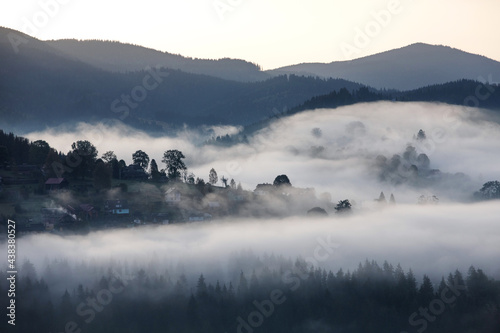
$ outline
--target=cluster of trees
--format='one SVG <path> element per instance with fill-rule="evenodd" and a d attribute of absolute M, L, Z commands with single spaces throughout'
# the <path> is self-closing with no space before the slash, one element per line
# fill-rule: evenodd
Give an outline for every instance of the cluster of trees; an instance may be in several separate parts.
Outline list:
<path fill-rule="evenodd" d="M 439 170 L 430 170 L 430 158 L 424 153 L 418 153 L 416 148 L 413 145 L 409 144 L 401 155 L 397 154 L 393 155 L 390 159 L 382 155 L 377 156 L 375 163 L 378 173 L 378 178 L 382 181 L 386 181 L 396 185 L 404 183 L 416 183 L 434 172 Z M 425 140 L 425 132 L 420 130 L 415 140 Z"/>
<path fill-rule="evenodd" d="M 498 181 L 489 181 L 485 183 L 484 183 L 481 189 L 478 191 L 474 193 L 474 197 L 478 200 L 487 200 L 500 199 L 500 182 Z"/>
<path fill-rule="evenodd" d="M 125 267 L 118 267 L 116 272 L 94 273 L 93 281 L 78 285 L 72 290 L 54 292 L 53 281 L 25 274 L 18 280 L 16 326 L 19 332 L 62 332 L 69 323 L 75 327 L 94 332 L 137 332 L 146 330 L 150 332 L 305 332 L 399 332 L 403 331 L 496 333 L 500 328 L 500 282 L 487 277 L 482 270 L 471 267 L 465 277 L 458 269 L 436 284 L 425 274 L 420 284 L 411 270 L 405 272 L 399 264 L 395 267 L 385 261 L 381 267 L 374 261 L 367 261 L 352 272 L 340 270 L 334 272 L 309 266 L 303 259 L 292 260 L 274 256 L 263 258 L 253 258 L 253 263 L 239 271 L 237 266 L 229 270 L 234 279 L 209 281 L 203 273 L 197 278 L 180 274 L 175 277 L 169 272 L 158 274 L 139 269 L 130 275 L 124 275 Z M 0 292 L 7 293 L 6 272 L 0 272 Z M 103 268 L 88 266 L 89 272 L 101 272 Z M 6 321 L 1 321 L 0 328 L 6 330 Z"/>
<path fill-rule="evenodd" d="M 111 177 L 121 179 L 126 170 L 126 163 L 122 160 L 119 161 L 113 151 L 108 151 L 104 153 L 100 159 L 97 159 L 97 150 L 89 141 L 78 141 L 72 144 L 72 149 L 65 158 L 66 165 L 61 166 L 65 171 L 74 172 L 74 176 L 79 176 L 82 178 L 92 176 L 94 182 L 94 186 L 97 190 L 111 188 Z M 181 174 L 187 170 L 187 168 L 183 160 L 185 156 L 180 150 L 165 150 L 162 160 L 166 167 L 160 170 L 155 159 L 150 160 L 149 155 L 140 149 L 132 154 L 133 166 L 135 170 L 139 169 L 146 178 L 150 178 L 154 181 L 160 181 L 161 179 L 175 181 L 181 179 Z M 79 162 L 72 167 L 68 159 L 73 159 Z M 148 176 L 147 171 L 149 166 L 150 171 Z"/>
<path fill-rule="evenodd" d="M 113 151 L 107 151 L 98 159 L 98 149 L 90 142 L 86 140 L 79 140 L 71 144 L 71 150 L 67 153 L 58 152 L 45 141 L 39 140 L 31 142 L 26 138 L 17 136 L 12 133 L 6 133 L 0 130 L 0 168 L 6 168 L 15 169 L 17 165 L 27 164 L 35 166 L 43 172 L 35 176 L 45 179 L 50 178 L 68 177 L 79 179 L 92 178 L 96 189 L 111 188 L 111 178 L 120 179 L 126 171 L 127 166 L 124 160 L 119 160 Z M 184 162 L 185 157 L 180 150 L 166 150 L 161 161 L 165 164 L 165 169 L 159 169 L 157 162 L 153 158 L 150 162 L 149 155 L 140 149 L 132 154 L 133 165 L 139 167 L 146 174 L 149 166 L 150 170 L 146 177 L 154 181 L 167 180 L 178 180 L 188 170 Z"/>
<path fill-rule="evenodd" d="M 396 154 L 389 158 L 382 155 L 377 156 L 374 162 L 376 173 L 380 181 L 388 182 L 394 185 L 409 184 L 416 187 L 425 188 L 435 188 L 441 185 L 443 189 L 447 187 L 469 189 L 473 184 L 470 178 L 462 173 L 451 174 L 442 172 L 438 169 L 432 169 L 429 157 L 424 153 L 418 153 L 419 149 L 426 144 L 427 137 L 425 131 L 420 129 L 417 134 L 413 136 L 413 143 L 407 145 L 405 151 L 401 154 Z M 500 182 L 495 180 L 486 182 L 479 191 L 466 196 L 465 200 L 487 200 L 500 199 Z M 440 201 L 435 195 L 429 196 L 423 195 L 418 198 L 418 204 L 436 204 Z"/>
<path fill-rule="evenodd" d="M 245 134 L 239 135 L 241 134 L 229 136 L 231 135 L 227 134 L 225 134 L 227 135 L 213 137 L 205 142 L 205 144 L 219 146 L 231 146 L 237 144 L 243 143 L 246 144 L 248 143 L 248 139 L 246 135 Z"/>
<path fill-rule="evenodd" d="M 48 154 L 52 149 L 48 144 L 48 143 L 42 140 L 31 142 L 26 138 L 14 135 L 13 133 L 7 133 L 0 129 L 0 167 L 5 167 L 8 165 L 30 164 L 43 165 Z"/>

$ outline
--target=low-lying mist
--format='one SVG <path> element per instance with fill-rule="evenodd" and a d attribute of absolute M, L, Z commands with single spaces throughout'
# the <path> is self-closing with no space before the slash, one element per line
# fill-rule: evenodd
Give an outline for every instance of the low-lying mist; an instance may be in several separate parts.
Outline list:
<path fill-rule="evenodd" d="M 397 202 L 415 203 L 420 195 L 435 195 L 442 201 L 468 201 L 484 182 L 498 178 L 500 127 L 493 112 L 443 104 L 377 102 L 330 109 L 315 110 L 276 120 L 268 127 L 248 137 L 248 142 L 226 147 L 202 144 L 212 136 L 237 133 L 239 129 L 227 126 L 198 129 L 185 129 L 164 137 L 152 137 L 142 132 L 120 125 L 116 126 L 79 124 L 76 131 L 68 131 L 49 129 L 44 132 L 30 133 L 26 136 L 33 140 L 42 139 L 60 151 L 69 152 L 71 143 L 77 140 L 88 140 L 98 148 L 99 156 L 112 149 L 118 157 L 130 164 L 132 153 L 139 149 L 144 151 L 162 167 L 161 159 L 165 150 L 180 149 L 186 157 L 186 166 L 198 177 L 207 179 L 210 168 L 215 168 L 219 176 L 241 182 L 244 189 L 253 190 L 258 183 L 271 182 L 278 174 L 286 174 L 295 187 L 314 187 L 317 195 L 326 191 L 331 194 L 333 201 L 348 198 L 359 203 L 372 201 L 381 192 L 394 193 Z M 407 181 L 407 176 L 398 174 L 382 181 L 375 163 L 377 156 L 382 155 L 389 161 L 396 154 L 402 156 L 409 145 L 415 147 L 415 155 L 426 154 L 430 161 L 427 174 L 431 175 L 434 168 L 442 171 L 438 182 L 430 176 Z M 424 141 L 415 138 L 420 128 L 427 134 Z M 397 173 L 409 173 L 408 168 L 399 168 Z"/>
<path fill-rule="evenodd" d="M 248 142 L 229 146 L 203 145 L 210 135 L 236 134 L 240 129 L 230 127 L 194 129 L 186 128 L 169 137 L 154 137 L 124 126 L 115 126 L 79 124 L 76 132 L 50 130 L 28 134 L 29 139 L 43 139 L 58 150 L 69 151 L 71 142 L 88 139 L 99 149 L 99 156 L 110 149 L 130 164 L 132 152 L 141 149 L 159 162 L 165 150 L 178 149 L 184 153 L 189 170 L 199 177 L 206 178 L 212 166 L 222 176 L 241 182 L 245 189 L 253 190 L 258 183 L 271 182 L 278 174 L 286 174 L 295 187 L 314 188 L 317 196 L 325 192 L 330 193 L 333 202 L 348 198 L 354 203 L 354 215 L 348 218 L 331 217 L 318 220 L 306 220 L 301 218 L 277 220 L 229 220 L 207 223 L 97 232 L 87 236 L 66 236 L 39 235 L 23 238 L 20 253 L 41 268 L 43 259 L 64 257 L 75 261 L 80 259 L 147 261 L 154 253 L 163 265 L 181 265 L 194 274 L 225 271 L 215 261 L 224 261 L 231 252 L 250 249 L 258 255 L 273 253 L 291 257 L 310 256 L 320 237 L 329 237 L 340 246 L 323 265 L 331 269 L 352 269 L 367 258 L 401 264 L 420 273 L 433 274 L 435 278 L 457 268 L 464 270 L 471 264 L 483 267 L 493 275 L 500 276 L 500 268 L 496 263 L 500 250 L 498 217 L 500 209 L 497 201 L 487 204 L 458 204 L 469 200 L 485 181 L 498 179 L 500 128 L 495 114 L 488 111 L 441 104 L 377 102 L 338 108 L 314 110 L 275 120 L 271 125 L 248 137 Z M 431 162 L 418 173 L 423 175 L 412 179 L 398 168 L 396 177 L 387 169 L 394 154 L 401 155 L 402 165 L 412 162 L 405 153 L 409 144 L 414 148 L 414 155 L 425 154 Z M 394 194 L 397 204 L 383 209 L 373 202 L 381 191 Z M 440 199 L 440 205 L 415 205 L 421 194 L 428 196 L 435 195 Z M 421 128 L 427 134 L 424 140 L 416 136 Z M 387 160 L 382 168 L 378 163 L 381 155 Z M 440 175 L 430 172 L 436 169 L 442 170 Z"/>
<path fill-rule="evenodd" d="M 18 239 L 18 258 L 20 262 L 27 260 L 34 264 L 39 277 L 45 277 L 48 283 L 54 283 L 56 288 L 71 288 L 112 269 L 127 267 L 127 274 L 134 275 L 141 269 L 151 274 L 168 272 L 174 278 L 184 273 L 192 282 L 203 272 L 208 281 L 231 281 L 240 270 L 250 275 L 255 268 L 255 257 L 282 256 L 287 259 L 304 258 L 309 264 L 335 272 L 341 268 L 345 271 L 356 269 L 360 262 L 375 260 L 381 265 L 385 260 L 394 265 L 400 263 L 405 270 L 412 269 L 419 280 L 426 273 L 437 283 L 441 276 L 458 269 L 465 273 L 471 265 L 482 268 L 488 275 L 496 278 L 500 278 L 500 267 L 497 262 L 500 255 L 500 225 L 497 218 L 500 214 L 500 205 L 496 202 L 471 204 L 444 204 L 436 206 L 399 205 L 371 211 L 359 212 L 346 217 L 308 218 L 295 218 L 268 220 L 231 220 L 127 229 L 99 231 L 83 236 L 60 236 L 48 234 L 30 235 Z M 53 271 L 49 274 L 46 266 L 53 261 L 66 261 L 69 268 L 63 273 L 53 267 Z M 84 268 L 91 264 L 102 268 L 97 271 Z"/>

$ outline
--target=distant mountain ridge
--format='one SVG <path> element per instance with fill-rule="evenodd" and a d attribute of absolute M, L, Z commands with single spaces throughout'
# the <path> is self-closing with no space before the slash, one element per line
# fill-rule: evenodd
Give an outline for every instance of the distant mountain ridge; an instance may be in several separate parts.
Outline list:
<path fill-rule="evenodd" d="M 446 46 L 417 43 L 408 46 L 349 61 L 340 61 L 329 63 L 306 63 L 283 67 L 266 72 L 272 75 L 292 74 L 316 76 L 325 78 L 332 77 L 360 83 L 379 89 L 386 89 L 409 90 L 435 84 L 439 84 L 462 79 L 478 80 L 482 75 L 485 79 L 490 75 L 500 82 L 500 62 L 482 56 L 469 53 Z"/>
<path fill-rule="evenodd" d="M 20 132 L 54 126 L 78 121 L 97 122 L 111 119 L 124 121 L 130 125 L 150 131 L 160 131 L 170 128 L 180 127 L 186 124 L 191 126 L 224 124 L 241 125 L 252 123 L 296 105 L 316 95 L 346 87 L 350 90 L 360 88 L 360 84 L 334 79 L 327 80 L 284 75 L 257 82 L 236 82 L 206 75 L 187 73 L 183 71 L 163 68 L 155 69 L 161 73 L 157 78 L 147 70 L 123 73 L 109 71 L 93 66 L 50 46 L 46 43 L 9 29 L 0 29 L 0 128 L 16 129 Z M 13 33 L 19 43 L 17 53 L 12 44 Z"/>
<path fill-rule="evenodd" d="M 478 55 L 469 53 L 446 46 L 417 43 L 404 47 L 349 61 L 337 61 L 329 63 L 305 63 L 288 66 L 262 72 L 258 65 L 242 60 L 225 58 L 217 60 L 195 59 L 134 45 L 115 42 L 91 40 L 80 41 L 74 40 L 56 40 L 45 42 L 56 49 L 81 61 L 105 70 L 119 72 L 126 72 L 142 70 L 147 67 L 157 65 L 190 73 L 201 74 L 241 82 L 251 82 L 262 81 L 275 76 L 291 74 L 324 78 L 338 78 L 367 85 L 379 89 L 394 89 L 402 91 L 464 79 L 477 80 L 481 77 L 494 76 L 500 81 L 500 62 Z"/>
<path fill-rule="evenodd" d="M 144 70 L 147 67 L 159 66 L 183 71 L 188 73 L 208 75 L 214 77 L 242 82 L 247 82 L 262 81 L 272 76 L 262 71 L 258 65 L 243 60 L 226 58 L 217 60 L 201 59 L 195 59 L 147 48 L 141 46 L 110 41 L 90 40 L 79 41 L 74 39 L 66 39 L 64 40 L 53 40 L 44 42 L 48 45 L 66 54 L 91 65 L 108 71 L 119 72 L 128 72 Z"/>
<path fill-rule="evenodd" d="M 421 87 L 455 81 L 462 79 L 479 80 L 492 76 L 496 81 L 500 81 L 500 62 L 478 55 L 445 46 L 416 43 L 400 48 L 348 61 L 336 61 L 329 63 L 305 63 L 286 66 L 271 70 L 262 71 L 259 65 L 244 60 L 224 58 L 216 60 L 192 58 L 135 45 L 110 41 L 65 39 L 39 42 L 73 59 L 107 71 L 124 73 L 143 70 L 148 67 L 159 66 L 194 74 L 200 74 L 240 82 L 255 82 L 267 80 L 271 77 L 290 74 L 325 78 L 338 78 L 381 89 L 398 90 L 402 91 L 416 89 Z"/>
<path fill-rule="evenodd" d="M 332 107 L 366 101 L 390 99 L 405 101 L 437 101 L 461 105 L 465 97 L 476 94 L 477 80 L 444 85 L 433 83 L 413 92 L 379 91 L 364 84 L 369 76 L 379 72 L 381 82 L 390 74 L 380 72 L 385 67 L 376 62 L 394 59 L 393 67 L 398 68 L 397 59 L 406 53 L 417 54 L 424 58 L 427 49 L 436 50 L 434 46 L 419 44 L 360 59 L 365 62 L 373 61 L 364 81 L 360 79 L 358 84 L 349 80 L 299 76 L 289 72 L 274 72 L 267 79 L 251 79 L 246 75 L 263 74 L 257 65 L 240 60 L 208 60 L 192 59 L 127 44 L 94 41 L 78 42 L 73 40 L 44 42 L 14 30 L 0 27 L 0 128 L 15 129 L 20 132 L 79 121 L 94 122 L 120 119 L 135 127 L 150 131 L 158 131 L 188 125 L 249 125 L 292 111 L 298 112 L 304 108 Z M 452 63 L 458 64 L 462 55 L 467 60 L 485 63 L 483 67 L 475 64 L 469 72 L 477 72 L 486 79 L 500 80 L 500 76 L 493 70 L 498 63 L 486 58 L 443 47 L 437 48 L 453 55 L 460 54 Z M 398 81 L 401 87 L 406 82 L 415 83 L 428 75 L 424 71 L 420 73 L 416 65 L 402 73 L 396 73 L 392 79 Z M 481 107 L 499 108 L 498 86 L 497 91 L 485 102 L 481 101 Z M 143 68 L 161 65 L 165 64 L 156 70 L 161 72 L 158 82 L 152 81 L 151 72 Z M 192 65 L 191 71 L 215 71 L 214 75 L 188 72 L 174 68 Z M 119 53 L 125 54 L 120 60 L 108 57 Z M 233 80 L 221 78 L 230 75 L 235 75 L 239 78 Z M 436 58 L 442 62 L 443 52 L 437 52 Z M 227 71 L 217 71 L 218 67 L 226 67 Z M 231 63 L 239 69 L 233 71 Z"/>

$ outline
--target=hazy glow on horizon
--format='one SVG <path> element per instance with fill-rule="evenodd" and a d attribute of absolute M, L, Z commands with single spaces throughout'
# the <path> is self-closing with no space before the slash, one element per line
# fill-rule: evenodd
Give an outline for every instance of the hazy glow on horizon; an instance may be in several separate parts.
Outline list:
<path fill-rule="evenodd" d="M 495 0 L 445 0 L 438 2 L 427 0 L 361 0 L 350 2 L 320 0 L 314 1 L 214 0 L 168 1 L 148 0 L 140 2 L 127 0 L 113 1 L 30 0 L 22 1 L 6 0 L 0 13 L 0 25 L 19 30 L 42 40 L 67 38 L 117 40 L 191 57 L 206 58 L 238 58 L 257 63 L 265 69 L 269 69 L 304 62 L 328 62 L 354 59 L 419 42 L 445 45 L 485 56 L 500 61 L 500 50 L 495 33 L 499 25 L 497 15 L 500 11 L 500 2 Z M 355 46 L 356 29 L 364 30 L 375 20 L 371 13 L 386 10 L 391 6 L 398 9 L 373 35 L 368 43 L 353 53 L 343 52 L 340 47 L 346 43 Z M 27 27 L 26 20 L 34 24 L 35 30 Z M 45 5 L 56 2 L 57 7 Z M 219 12 L 215 8 L 215 4 L 219 4 Z"/>

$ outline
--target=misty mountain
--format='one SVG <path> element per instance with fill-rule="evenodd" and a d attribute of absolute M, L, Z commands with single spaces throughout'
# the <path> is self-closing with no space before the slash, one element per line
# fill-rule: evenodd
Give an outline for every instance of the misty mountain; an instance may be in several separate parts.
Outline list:
<path fill-rule="evenodd" d="M 476 88 L 482 84 L 476 81 L 460 81 L 420 88 L 410 92 L 380 91 L 341 79 L 329 79 L 285 74 L 254 82 L 240 82 L 220 78 L 226 69 L 236 75 L 245 72 L 221 64 L 226 61 L 241 69 L 237 60 L 208 61 L 185 58 L 131 45 L 109 42 L 94 41 L 80 42 L 70 40 L 44 42 L 10 29 L 0 27 L 0 54 L 2 61 L 0 68 L 0 111 L 2 126 L 21 132 L 78 121 L 97 122 L 112 119 L 152 132 L 184 125 L 246 125 L 258 123 L 273 117 L 306 109 L 346 105 L 362 102 L 392 99 L 404 101 L 435 101 L 463 105 L 466 96 L 476 96 Z M 447 53 L 455 55 L 456 61 L 448 61 L 442 71 L 432 70 L 437 75 L 447 70 L 456 77 L 466 70 L 486 73 L 488 81 L 498 77 L 493 70 L 486 70 L 487 65 L 496 62 L 449 48 L 416 44 L 409 47 L 353 61 L 366 64 L 356 69 L 360 74 L 366 70 L 363 75 L 402 81 L 397 85 L 400 89 L 406 84 L 417 85 L 424 72 L 419 66 L 424 66 L 423 60 L 396 75 L 389 74 L 408 59 L 407 54 L 417 54 L 428 63 L 439 64 Z M 500 104 L 497 88 L 486 100 L 481 99 L 480 107 L 497 108 Z M 211 68 L 215 76 L 189 73 L 176 68 L 188 68 L 192 69 Z M 462 64 L 479 58 L 485 66 L 472 65 L 468 67 Z M 245 62 L 246 69 L 259 74 L 257 66 Z M 451 68 L 461 60 L 461 70 L 453 74 Z M 391 71 L 383 72 L 383 60 L 391 64 Z M 428 50 L 438 50 L 432 58 L 424 56 Z M 164 65 L 172 64 L 169 69 L 145 65 L 157 64 Z M 491 91 L 482 89 L 481 95 Z M 225 67 L 218 73 L 217 66 Z"/>
<path fill-rule="evenodd" d="M 494 78 L 500 77 L 500 63 L 482 56 L 469 53 L 445 46 L 417 43 L 401 48 L 349 61 L 338 61 L 327 64 L 317 63 L 297 64 L 263 72 L 258 65 L 243 60 L 226 58 L 216 60 L 191 58 L 147 48 L 141 46 L 109 41 L 90 40 L 80 41 L 72 39 L 45 42 L 50 46 L 73 58 L 107 71 L 118 72 L 140 71 L 147 67 L 159 66 L 195 74 L 202 74 L 229 80 L 244 82 L 262 81 L 274 76 L 286 74 L 293 74 L 301 76 L 317 76 L 323 78 L 339 78 L 360 83 L 380 89 L 410 90 L 430 85 L 465 79 L 477 80 L 481 76 L 486 77 L 490 75 Z"/>
<path fill-rule="evenodd" d="M 494 84 L 484 83 L 477 81 L 464 79 L 459 81 L 449 82 L 442 84 L 438 84 L 407 91 L 379 91 L 366 87 L 361 87 L 352 91 L 345 89 L 336 90 L 323 95 L 315 96 L 301 104 L 286 111 L 255 123 L 245 126 L 243 131 L 238 135 L 229 138 L 219 142 L 211 141 L 210 144 L 231 144 L 238 143 L 242 135 L 252 135 L 256 132 L 269 126 L 275 119 L 315 109 L 321 109 L 334 108 L 361 103 L 366 103 L 378 101 L 426 102 L 435 102 L 470 107 L 476 107 L 487 108 L 496 111 L 500 111 L 500 84 Z M 500 122 L 500 118 L 495 118 L 497 122 Z"/>
<path fill-rule="evenodd" d="M 195 74 L 202 74 L 224 79 L 244 82 L 263 81 L 271 76 L 261 70 L 258 65 L 243 60 L 226 58 L 222 59 L 201 59 L 185 57 L 181 55 L 163 52 L 140 46 L 111 41 L 89 40 L 80 41 L 73 39 L 68 39 L 64 40 L 54 40 L 45 42 L 50 46 L 74 58 L 82 61 L 98 68 L 114 72 L 127 72 L 140 71 L 147 67 L 152 67 L 159 66 Z"/>
<path fill-rule="evenodd" d="M 398 91 L 382 92 L 372 91 L 366 87 L 362 87 L 355 91 L 349 91 L 345 89 L 334 91 L 324 95 L 316 96 L 305 102 L 301 105 L 288 111 L 287 114 L 292 114 L 303 111 L 321 108 L 333 108 L 357 103 L 379 101 L 387 100 L 409 102 L 436 102 L 457 105 L 463 105 L 469 107 L 477 107 L 488 108 L 494 110 L 500 110 L 500 86 L 496 84 L 483 83 L 478 81 L 461 79 L 457 81 L 440 84 L 432 85 L 412 90 L 399 92 Z"/>
<path fill-rule="evenodd" d="M 89 90 L 84 88 L 100 83 L 109 83 L 109 75 L 85 63 L 67 58 L 63 53 L 49 46 L 45 43 L 20 32 L 5 28 L 0 28 L 0 57 L 2 61 L 0 68 L 0 113 L 3 124 L 19 124 L 28 125 L 43 121 L 41 125 L 49 124 L 63 117 L 67 119 L 79 116 L 78 104 L 82 101 Z M 93 73 L 94 77 L 90 80 L 89 73 Z"/>
<path fill-rule="evenodd" d="M 360 83 L 380 89 L 388 89 L 409 90 L 435 84 L 439 84 L 462 79 L 478 80 L 482 76 L 486 80 L 490 74 L 494 79 L 499 80 L 500 76 L 500 63 L 488 58 L 445 46 L 417 43 L 405 47 L 349 61 L 339 61 L 328 63 L 306 63 L 278 68 L 266 72 L 272 75 L 292 74 L 316 76 L 326 78 L 339 78 Z"/>
<path fill-rule="evenodd" d="M 400 93 L 393 93 L 394 98 L 401 101 L 424 101 L 437 102 L 474 107 L 476 106 L 496 110 L 500 110 L 500 86 L 499 82 L 493 83 L 485 83 L 477 81 L 464 79 L 458 81 L 450 82 L 428 86 Z"/>
<path fill-rule="evenodd" d="M 133 126 L 149 130 L 160 130 L 168 126 L 212 124 L 248 124 L 270 116 L 277 110 L 281 111 L 303 102 L 311 97 L 344 87 L 351 89 L 360 88 L 359 84 L 337 79 L 325 79 L 298 77 L 293 75 L 274 77 L 261 82 L 236 82 L 204 75 L 188 73 L 173 69 L 157 68 L 127 73 L 110 72 L 90 65 L 67 55 L 43 42 L 12 30 L 2 28 L 0 36 L 0 56 L 3 61 L 0 66 L 0 112 L 3 126 L 18 126 L 20 130 L 40 128 L 76 121 L 96 122 L 106 119 L 119 119 Z M 14 37 L 16 46 L 11 45 Z"/>

